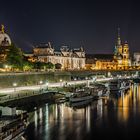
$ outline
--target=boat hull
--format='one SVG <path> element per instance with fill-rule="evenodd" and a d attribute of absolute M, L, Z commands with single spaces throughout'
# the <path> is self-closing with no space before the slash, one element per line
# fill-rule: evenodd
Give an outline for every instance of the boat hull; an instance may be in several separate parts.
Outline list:
<path fill-rule="evenodd" d="M 86 97 L 73 98 L 68 99 L 71 101 L 69 102 L 81 102 L 87 100 L 93 99 L 93 96 L 84 96 Z"/>
<path fill-rule="evenodd" d="M 89 104 L 94 100 L 92 99 L 88 99 L 90 100 L 85 100 L 81 102 L 74 102 L 69 105 L 72 107 L 81 107 L 85 106 Z"/>

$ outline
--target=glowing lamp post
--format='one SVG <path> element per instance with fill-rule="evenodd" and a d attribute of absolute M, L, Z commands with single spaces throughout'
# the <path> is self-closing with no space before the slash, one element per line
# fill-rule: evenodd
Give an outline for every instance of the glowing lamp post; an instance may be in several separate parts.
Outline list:
<path fill-rule="evenodd" d="M 64 80 L 60 79 L 60 86 L 64 86 L 63 85 L 62 81 Z"/>
<path fill-rule="evenodd" d="M 93 79 L 93 82 L 96 82 L 96 77 L 93 77 L 92 81 Z"/>
<path fill-rule="evenodd" d="M 40 92 L 42 88 L 43 81 L 41 81 L 39 82 L 40 86 Z"/>
<path fill-rule="evenodd" d="M 74 78 L 74 82 L 75 80 L 74 85 L 76 88 L 76 82 L 77 78 Z"/>
<path fill-rule="evenodd" d="M 46 84 L 46 88 L 48 91 L 48 84 L 50 83 L 46 82 L 45 86 Z"/>
<path fill-rule="evenodd" d="M 5 70 L 7 73 L 8 65 L 3 66 L 5 67 Z"/>
<path fill-rule="evenodd" d="M 14 91 L 15 93 L 16 91 L 17 83 L 13 83 Z"/>
<path fill-rule="evenodd" d="M 88 77 L 84 78 L 86 79 L 87 87 L 89 87 L 89 84 Z"/>

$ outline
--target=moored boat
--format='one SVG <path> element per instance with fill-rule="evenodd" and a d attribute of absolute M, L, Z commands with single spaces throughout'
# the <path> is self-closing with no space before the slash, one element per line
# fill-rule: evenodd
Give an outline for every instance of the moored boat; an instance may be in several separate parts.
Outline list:
<path fill-rule="evenodd" d="M 4 116 L 0 118 L 0 140 L 15 140 L 20 139 L 23 135 L 28 125 L 28 121 L 27 120 L 28 116 L 27 112 L 22 112 L 22 113 L 11 116 Z"/>
<path fill-rule="evenodd" d="M 60 104 L 65 102 L 66 100 L 66 98 L 59 98 L 57 99 L 56 99 L 55 103 Z"/>
<path fill-rule="evenodd" d="M 135 83 L 140 83 L 140 77 L 136 77 L 138 78 L 134 78 L 133 81 Z"/>
<path fill-rule="evenodd" d="M 88 99 L 90 100 L 85 100 L 81 102 L 74 102 L 70 104 L 70 107 L 84 107 L 90 104 L 93 100 L 94 99 Z"/>
<path fill-rule="evenodd" d="M 81 92 L 74 93 L 69 99 L 70 102 L 81 102 L 87 100 L 93 99 L 93 97 L 90 93 L 83 91 L 79 91 Z"/>
<path fill-rule="evenodd" d="M 108 86 L 109 86 L 108 89 L 109 87 L 109 91 L 115 93 L 113 92 L 117 92 L 123 90 L 128 90 L 130 87 L 130 81 L 129 81 L 115 80 L 113 81 L 111 81 Z"/>
<path fill-rule="evenodd" d="M 78 97 L 72 97 L 70 98 L 70 102 L 79 102 L 87 100 L 93 99 L 93 96 L 89 95 L 90 96 Z"/>

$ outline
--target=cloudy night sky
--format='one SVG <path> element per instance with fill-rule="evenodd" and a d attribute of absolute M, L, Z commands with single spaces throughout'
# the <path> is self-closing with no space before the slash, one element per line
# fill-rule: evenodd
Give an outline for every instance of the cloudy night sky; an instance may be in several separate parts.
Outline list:
<path fill-rule="evenodd" d="M 4 24 L 6 32 L 9 34 L 13 42 L 26 51 L 30 51 L 34 45 L 41 43 L 47 43 L 49 40 L 57 50 L 61 45 L 66 45 L 72 48 L 83 46 L 87 53 L 112 53 L 116 42 L 117 36 L 117 28 L 120 27 L 121 31 L 121 37 L 123 43 L 126 39 L 129 44 L 131 52 L 140 51 L 140 11 L 139 4 L 131 0 L 124 1 L 122 0 L 112 0 L 112 2 L 108 0 L 94 0 L 90 1 L 76 0 L 43 0 L 4 0 L 0 2 L 0 24 Z"/>

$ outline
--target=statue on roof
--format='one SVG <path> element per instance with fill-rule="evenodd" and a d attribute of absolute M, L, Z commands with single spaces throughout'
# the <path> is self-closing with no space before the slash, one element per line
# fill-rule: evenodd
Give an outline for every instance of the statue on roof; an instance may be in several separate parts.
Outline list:
<path fill-rule="evenodd" d="M 5 33 L 5 28 L 3 24 L 1 26 L 1 32 L 4 33 Z"/>
<path fill-rule="evenodd" d="M 4 33 L 5 32 L 4 29 L 5 28 L 3 24 L 1 26 L 1 32 Z"/>

